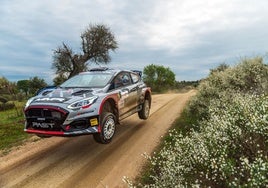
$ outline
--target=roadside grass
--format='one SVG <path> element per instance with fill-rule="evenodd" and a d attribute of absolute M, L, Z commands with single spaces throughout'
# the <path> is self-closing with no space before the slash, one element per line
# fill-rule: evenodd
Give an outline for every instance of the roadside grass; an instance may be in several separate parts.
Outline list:
<path fill-rule="evenodd" d="M 19 145 L 26 139 L 30 137 L 27 133 L 26 135 L 23 130 L 24 126 L 24 122 L 23 109 L 24 103 L 22 102 L 15 102 L 15 108 L 10 110 L 2 111 L 0 113 L 0 149 L 3 153 L 4 154 L 8 152 L 11 147 Z"/>

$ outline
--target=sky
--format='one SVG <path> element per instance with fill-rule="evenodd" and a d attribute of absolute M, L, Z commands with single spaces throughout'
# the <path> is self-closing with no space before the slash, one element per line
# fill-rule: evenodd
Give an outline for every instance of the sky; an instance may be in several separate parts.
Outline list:
<path fill-rule="evenodd" d="M 27 79 L 37 76 L 44 79 L 49 84 L 53 84 L 54 72 L 51 68 L 53 60 L 53 51 L 64 42 L 72 48 L 78 54 L 81 50 L 81 33 L 91 24 L 103 24 L 109 27 L 117 40 L 119 49 L 110 53 L 112 60 L 109 64 L 109 67 L 125 69 L 134 69 L 141 70 L 151 64 L 167 66 L 175 73 L 177 81 L 192 81 L 204 78 L 208 75 L 209 71 L 223 63 L 230 65 L 236 64 L 244 57 L 264 56 L 267 52 L 268 42 L 268 0 L 159 0 L 38 0 L 0 0 L 0 77 L 4 77 L 11 81 Z M 96 66 L 91 63 L 91 67 Z"/>

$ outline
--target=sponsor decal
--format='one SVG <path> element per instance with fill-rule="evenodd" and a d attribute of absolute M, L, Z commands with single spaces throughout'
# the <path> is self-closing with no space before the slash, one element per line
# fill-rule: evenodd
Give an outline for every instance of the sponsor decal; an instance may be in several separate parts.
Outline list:
<path fill-rule="evenodd" d="M 32 126 L 38 128 L 54 128 L 52 127 L 56 124 L 53 123 L 51 123 L 41 122 L 43 123 L 37 122 L 32 122 Z"/>
<path fill-rule="evenodd" d="M 49 101 L 50 102 L 55 101 L 59 102 L 63 102 L 67 99 L 63 98 L 55 98 L 57 97 L 53 98 L 49 98 L 48 97 L 44 98 L 39 98 L 34 101 L 40 102 Z"/>
<path fill-rule="evenodd" d="M 95 126 L 98 125 L 98 119 L 96 118 L 92 118 L 94 119 L 90 119 L 90 122 L 91 126 Z"/>

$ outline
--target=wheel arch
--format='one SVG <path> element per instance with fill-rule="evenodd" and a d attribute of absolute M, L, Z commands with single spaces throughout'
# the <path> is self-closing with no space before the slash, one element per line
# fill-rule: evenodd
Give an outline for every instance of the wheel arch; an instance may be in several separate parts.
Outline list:
<path fill-rule="evenodd" d="M 99 115 L 101 115 L 104 111 L 105 104 L 107 104 L 107 103 L 111 106 L 111 110 L 110 112 L 114 114 L 116 118 L 117 122 L 119 122 L 119 118 L 118 105 L 118 96 L 116 95 L 111 95 L 113 96 L 107 97 L 102 101 L 102 102 L 99 109 Z"/>

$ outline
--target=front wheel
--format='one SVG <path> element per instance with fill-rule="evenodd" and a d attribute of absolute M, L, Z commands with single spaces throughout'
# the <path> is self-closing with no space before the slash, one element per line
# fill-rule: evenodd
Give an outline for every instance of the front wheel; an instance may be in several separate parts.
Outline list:
<path fill-rule="evenodd" d="M 142 104 L 142 108 L 138 113 L 140 119 L 145 119 L 143 120 L 148 119 L 150 111 L 150 104 L 148 99 L 145 99 L 144 103 Z"/>
<path fill-rule="evenodd" d="M 104 112 L 104 113 L 101 119 L 101 132 L 99 133 L 93 134 L 93 137 L 96 142 L 104 144 L 110 143 L 115 133 L 116 127 L 116 120 L 115 115 L 109 112 Z"/>

